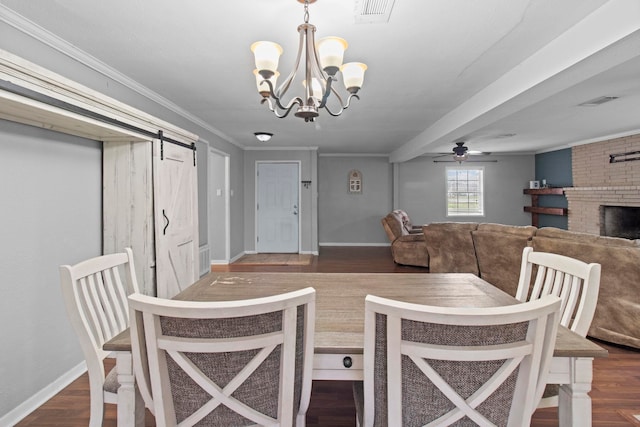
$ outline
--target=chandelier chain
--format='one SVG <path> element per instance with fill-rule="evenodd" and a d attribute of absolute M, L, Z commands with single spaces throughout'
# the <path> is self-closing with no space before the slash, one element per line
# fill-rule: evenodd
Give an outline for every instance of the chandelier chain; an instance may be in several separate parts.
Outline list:
<path fill-rule="evenodd" d="M 309 22 L 309 10 L 308 12 L 309 1 L 307 0 L 305 0 L 304 7 L 304 21 L 307 25 Z"/>

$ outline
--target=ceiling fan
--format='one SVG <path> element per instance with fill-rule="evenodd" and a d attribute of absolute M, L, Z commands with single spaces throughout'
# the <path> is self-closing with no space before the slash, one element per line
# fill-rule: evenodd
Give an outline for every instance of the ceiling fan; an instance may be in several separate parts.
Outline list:
<path fill-rule="evenodd" d="M 453 154 L 453 161 L 460 163 L 467 161 L 476 162 L 483 160 L 468 160 L 470 156 L 487 155 L 492 154 L 489 152 L 471 151 L 464 145 L 466 141 L 455 142 L 456 146 L 453 148 L 451 153 L 443 153 L 440 155 L 433 158 L 437 158 L 447 156 Z M 484 160 L 487 162 L 496 162 L 496 160 Z M 444 162 L 442 161 L 434 160 L 434 162 Z"/>

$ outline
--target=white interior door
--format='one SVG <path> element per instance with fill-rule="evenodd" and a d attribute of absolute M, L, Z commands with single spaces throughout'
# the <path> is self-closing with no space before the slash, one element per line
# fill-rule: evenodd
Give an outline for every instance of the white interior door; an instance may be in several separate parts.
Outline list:
<path fill-rule="evenodd" d="M 197 188 L 197 171 L 194 162 L 194 154 L 191 149 L 165 142 L 162 149 L 159 141 L 154 141 L 153 148 L 154 210 L 155 228 L 157 297 L 170 298 L 196 281 L 199 276 Z"/>
<path fill-rule="evenodd" d="M 256 208 L 257 224 L 257 253 L 299 253 L 299 163 L 269 163 L 259 162 L 257 169 L 257 204 Z"/>

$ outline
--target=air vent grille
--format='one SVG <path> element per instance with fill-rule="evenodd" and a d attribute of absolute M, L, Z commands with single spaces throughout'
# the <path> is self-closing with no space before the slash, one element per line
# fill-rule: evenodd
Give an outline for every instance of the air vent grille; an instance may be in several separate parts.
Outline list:
<path fill-rule="evenodd" d="M 395 0 L 356 0 L 355 21 L 357 23 L 388 23 Z"/>

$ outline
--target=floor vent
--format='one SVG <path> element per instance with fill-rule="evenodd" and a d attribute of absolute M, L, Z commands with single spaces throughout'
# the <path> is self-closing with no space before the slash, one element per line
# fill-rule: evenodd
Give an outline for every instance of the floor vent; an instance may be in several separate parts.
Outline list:
<path fill-rule="evenodd" d="M 355 23 L 387 23 L 390 18 L 391 12 L 393 8 L 395 0 L 356 0 L 355 19 Z"/>

